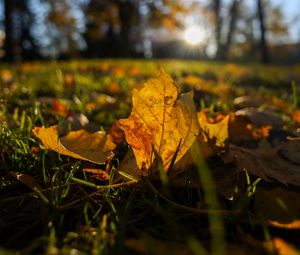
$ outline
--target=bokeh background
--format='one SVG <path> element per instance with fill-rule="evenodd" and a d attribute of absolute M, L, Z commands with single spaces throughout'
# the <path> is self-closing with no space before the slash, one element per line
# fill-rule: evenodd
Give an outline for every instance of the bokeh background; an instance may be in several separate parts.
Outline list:
<path fill-rule="evenodd" d="M 300 62 L 300 0 L 294 0 L 154 0 L 1 0 L 0 5 L 0 56 L 2 61 L 15 61 L 45 59 L 101 58 L 184 58 L 244 61 L 250 62 L 259 61 L 266 63 L 291 64 Z"/>

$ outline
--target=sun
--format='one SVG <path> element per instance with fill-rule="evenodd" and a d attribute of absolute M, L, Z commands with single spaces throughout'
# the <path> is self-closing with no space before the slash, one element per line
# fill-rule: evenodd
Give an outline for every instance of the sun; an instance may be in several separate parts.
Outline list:
<path fill-rule="evenodd" d="M 194 26 L 192 26 L 188 28 L 183 32 L 183 37 L 185 41 L 189 44 L 194 45 L 200 44 L 203 40 L 203 31 L 200 27 Z"/>

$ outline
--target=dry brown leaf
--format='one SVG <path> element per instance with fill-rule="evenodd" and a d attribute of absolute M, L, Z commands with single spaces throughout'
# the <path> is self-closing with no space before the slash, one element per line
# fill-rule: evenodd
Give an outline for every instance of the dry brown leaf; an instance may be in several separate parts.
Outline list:
<path fill-rule="evenodd" d="M 138 179 L 142 176 L 142 172 L 139 169 L 137 164 L 136 159 L 132 150 L 130 148 L 122 160 L 117 170 L 122 172 L 126 174 L 128 174 L 134 178 Z"/>
<path fill-rule="evenodd" d="M 255 96 L 245 95 L 247 96 L 241 96 L 234 99 L 233 102 L 236 106 L 241 107 L 258 107 L 264 104 L 265 103 L 265 99 L 261 97 Z"/>
<path fill-rule="evenodd" d="M 270 179 L 274 179 L 282 183 L 287 184 L 291 184 L 295 185 L 300 186 L 300 165 L 294 164 L 290 161 L 281 156 L 279 152 L 279 148 L 273 148 L 266 140 L 262 140 L 258 145 L 258 149 L 249 149 L 241 147 L 234 145 L 229 145 L 229 153 L 222 155 L 224 162 L 226 163 L 235 161 L 237 168 L 241 170 L 246 169 L 249 173 L 257 176 L 262 178 L 263 180 L 270 181 Z"/>
<path fill-rule="evenodd" d="M 107 180 L 105 181 L 109 180 L 110 176 L 110 175 L 103 170 L 99 169 L 84 168 L 83 170 L 87 176 L 88 175 L 91 179 L 102 180 Z"/>
<path fill-rule="evenodd" d="M 287 142 L 281 144 L 279 152 L 281 156 L 292 163 L 299 165 L 300 165 L 300 140 L 298 139 L 293 139 L 286 141 Z"/>
<path fill-rule="evenodd" d="M 175 84 L 171 77 L 161 70 L 160 76 L 147 81 L 141 89 L 134 89 L 132 98 L 133 102 L 133 106 L 131 114 L 127 119 L 120 120 L 120 124 L 124 127 L 126 140 L 133 150 L 139 169 L 144 170 L 146 175 L 155 158 L 154 151 L 160 156 L 162 161 L 164 170 L 167 171 L 178 148 L 176 162 L 184 155 L 194 142 L 199 132 L 199 126 L 191 93 L 179 95 L 179 88 Z"/>
<path fill-rule="evenodd" d="M 249 108 L 244 108 L 235 112 L 236 116 L 242 116 L 246 117 L 251 121 L 254 126 L 255 127 L 259 128 L 263 126 L 272 126 L 272 127 L 277 129 L 281 129 L 284 123 L 283 119 L 279 116 L 272 113 L 273 112 L 265 111 L 259 111 L 258 109 L 251 107 L 247 107 Z"/>
<path fill-rule="evenodd" d="M 270 222 L 270 225 L 275 226 L 277 222 L 277 228 L 281 223 L 281 226 L 291 224 L 296 221 L 300 219 L 300 193 L 282 188 L 276 187 L 271 189 L 258 186 L 255 193 L 254 202 L 254 214 L 258 217 L 264 216 L 263 217 Z"/>
<path fill-rule="evenodd" d="M 253 132 L 254 132 L 254 128 L 250 120 L 245 117 L 242 116 L 238 116 L 232 113 L 230 118 L 229 125 L 229 138 L 231 143 L 238 144 L 245 141 L 254 139 Z"/>
<path fill-rule="evenodd" d="M 112 157 L 112 152 L 115 148 L 115 145 L 112 141 L 110 136 L 105 134 L 105 132 L 96 132 L 91 134 L 84 130 L 73 131 L 69 133 L 65 136 L 60 138 L 58 136 L 58 126 L 56 125 L 48 128 L 40 127 L 36 127 L 32 130 L 33 134 L 41 140 L 46 149 L 55 151 L 60 154 L 83 160 L 89 161 L 94 163 L 101 164 L 105 162 L 107 158 Z"/>
<path fill-rule="evenodd" d="M 27 174 L 19 172 L 13 171 L 11 171 L 8 173 L 19 181 L 21 182 L 29 188 L 34 191 L 37 189 L 38 190 L 42 190 L 42 188 L 39 184 L 37 180 L 33 177 Z"/>

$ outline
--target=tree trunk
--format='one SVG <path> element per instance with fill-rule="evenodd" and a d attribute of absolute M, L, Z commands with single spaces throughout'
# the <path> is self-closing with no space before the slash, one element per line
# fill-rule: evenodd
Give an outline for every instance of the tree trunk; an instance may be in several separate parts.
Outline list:
<path fill-rule="evenodd" d="M 131 1 L 120 1 L 119 4 L 119 16 L 121 25 L 120 30 L 120 38 L 121 46 L 120 44 L 121 56 L 124 57 L 130 57 L 131 55 L 130 35 L 133 23 L 133 18 L 135 14 L 135 7 L 133 2 Z"/>
<path fill-rule="evenodd" d="M 270 60 L 268 48 L 266 38 L 266 34 L 265 19 L 265 15 L 263 5 L 261 0 L 257 0 L 257 5 L 258 15 L 260 26 L 261 37 L 260 38 L 260 43 L 261 61 L 266 64 L 271 62 L 270 61 Z"/>
<path fill-rule="evenodd" d="M 222 20 L 220 11 L 221 7 L 221 0 L 214 0 L 213 5 L 213 10 L 215 18 L 215 32 L 216 50 L 216 58 L 217 60 L 220 56 L 221 52 L 221 30 Z"/>
<path fill-rule="evenodd" d="M 231 47 L 232 41 L 233 36 L 236 28 L 236 23 L 239 15 L 239 6 L 241 2 L 241 0 L 233 0 L 230 9 L 230 19 L 229 28 L 225 45 L 224 46 L 222 55 L 224 60 L 227 60 L 228 58 L 229 52 Z"/>
<path fill-rule="evenodd" d="M 13 1 L 11 0 L 4 0 L 4 14 L 5 16 L 4 20 L 5 34 L 4 49 L 5 53 L 4 58 L 5 61 L 13 61 L 14 59 L 14 48 L 13 33 L 12 35 L 13 29 L 13 24 L 12 15 L 14 6 L 13 5 Z"/>

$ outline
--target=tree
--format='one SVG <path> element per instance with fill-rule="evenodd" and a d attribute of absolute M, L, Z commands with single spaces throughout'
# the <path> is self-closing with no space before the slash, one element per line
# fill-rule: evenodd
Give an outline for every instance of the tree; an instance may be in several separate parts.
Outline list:
<path fill-rule="evenodd" d="M 34 38 L 32 34 L 32 26 L 35 21 L 34 15 L 30 8 L 29 0 L 3 0 L 4 16 L 4 28 L 5 32 L 4 49 L 5 53 L 4 60 L 9 61 L 13 61 L 15 58 L 30 59 L 38 57 L 39 53 L 39 49 L 35 42 Z M 40 2 L 38 0 L 34 3 Z"/>
<path fill-rule="evenodd" d="M 257 0 L 257 8 L 258 16 L 260 27 L 260 45 L 261 61 L 266 64 L 270 62 L 269 52 L 266 39 L 266 34 L 265 17 L 265 13 L 263 4 L 261 0 Z"/>
<path fill-rule="evenodd" d="M 4 51 L 5 51 L 4 60 L 9 61 L 13 61 L 14 57 L 14 50 L 13 33 L 12 35 L 13 29 L 13 23 L 12 16 L 14 7 L 13 6 L 13 1 L 9 0 L 4 0 L 4 22 L 5 32 Z"/>
<path fill-rule="evenodd" d="M 230 18 L 228 31 L 226 41 L 224 46 L 222 50 L 222 59 L 227 60 L 232 43 L 234 32 L 235 34 L 237 20 L 239 15 L 239 7 L 241 3 L 241 0 L 233 0 L 231 5 L 230 8 Z"/>
<path fill-rule="evenodd" d="M 240 7 L 242 0 L 233 0 L 227 4 L 223 1 L 219 0 L 214 0 L 209 6 L 214 18 L 212 20 L 212 25 L 214 28 L 214 38 L 216 50 L 215 58 L 219 60 L 227 60 L 229 56 L 230 51 L 233 40 L 234 34 L 236 30 L 236 26 L 237 22 L 240 17 Z"/>
<path fill-rule="evenodd" d="M 45 25 L 47 28 L 48 32 L 47 36 L 49 41 L 48 46 L 51 50 L 48 50 L 48 54 L 52 57 L 65 57 L 76 56 L 80 47 L 81 39 L 80 37 L 81 35 L 78 28 L 77 20 L 73 12 L 75 8 L 76 9 L 81 9 L 84 4 L 79 0 L 47 0 L 48 6 L 50 10 L 47 16 L 47 20 Z"/>
<path fill-rule="evenodd" d="M 215 30 L 214 34 L 215 34 L 216 54 L 216 58 L 219 59 L 220 57 L 222 48 L 221 43 L 221 37 L 222 25 L 221 6 L 221 0 L 214 0 L 213 3 L 213 7 L 212 7 L 215 19 Z"/>
<path fill-rule="evenodd" d="M 181 13 L 186 13 L 188 9 L 182 1 L 148 0 L 90 0 L 85 11 L 87 18 L 86 30 L 84 36 L 87 44 L 87 48 L 86 52 L 87 56 L 97 57 L 108 56 L 115 56 L 127 57 L 141 55 L 138 48 L 142 48 L 143 42 L 145 35 L 150 28 L 164 28 L 170 30 L 181 27 L 182 21 L 178 18 Z"/>

